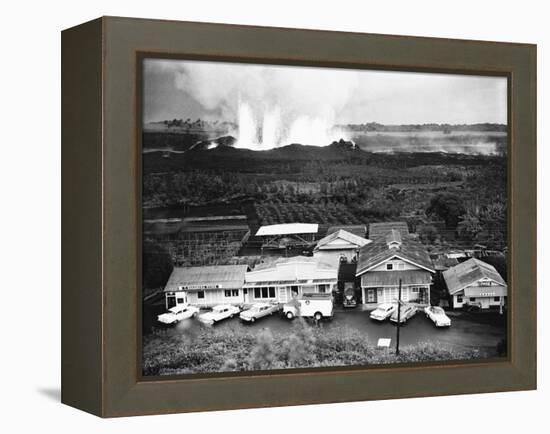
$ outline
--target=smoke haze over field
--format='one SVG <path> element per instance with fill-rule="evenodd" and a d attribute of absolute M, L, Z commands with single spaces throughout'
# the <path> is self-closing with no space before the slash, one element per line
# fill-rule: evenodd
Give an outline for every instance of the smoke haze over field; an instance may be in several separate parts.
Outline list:
<path fill-rule="evenodd" d="M 374 121 L 386 124 L 405 124 L 437 123 L 466 124 L 486 122 L 506 124 L 507 120 L 506 78 L 440 74 L 280 66 L 155 59 L 146 59 L 144 66 L 144 103 L 143 122 L 177 118 L 205 119 L 235 122 L 238 126 L 238 146 L 259 149 L 266 149 L 291 143 L 326 145 L 339 138 L 348 138 L 345 133 L 334 129 L 334 124 L 361 123 Z"/>

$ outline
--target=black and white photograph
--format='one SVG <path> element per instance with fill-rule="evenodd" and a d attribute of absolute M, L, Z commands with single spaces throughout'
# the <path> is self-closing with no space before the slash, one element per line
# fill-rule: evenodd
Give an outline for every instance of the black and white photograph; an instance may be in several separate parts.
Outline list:
<path fill-rule="evenodd" d="M 508 293 L 508 80 L 507 76 L 261 64 L 151 57 L 141 59 L 141 100 L 142 228 L 142 373 L 143 377 L 342 367 L 480 361 L 507 357 Z"/>

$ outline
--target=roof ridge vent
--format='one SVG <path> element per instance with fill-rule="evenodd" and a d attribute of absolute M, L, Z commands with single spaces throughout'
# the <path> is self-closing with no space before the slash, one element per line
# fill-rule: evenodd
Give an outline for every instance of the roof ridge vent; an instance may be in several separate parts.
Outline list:
<path fill-rule="evenodd" d="M 401 247 L 402 241 L 401 235 L 400 231 L 396 230 L 397 229 L 393 229 L 387 233 L 386 238 L 386 243 L 389 249 L 398 249 Z"/>

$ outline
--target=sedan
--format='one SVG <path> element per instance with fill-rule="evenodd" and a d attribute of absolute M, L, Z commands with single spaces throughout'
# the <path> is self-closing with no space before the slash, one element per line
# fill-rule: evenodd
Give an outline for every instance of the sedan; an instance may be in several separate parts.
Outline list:
<path fill-rule="evenodd" d="M 231 318 L 239 313 L 240 311 L 239 307 L 231 305 L 217 305 L 212 308 L 212 311 L 203 314 L 198 317 L 200 321 L 206 324 L 212 325 L 227 318 Z"/>
<path fill-rule="evenodd" d="M 397 323 L 398 321 L 398 315 L 400 309 L 399 322 L 401 323 L 405 323 L 417 313 L 417 309 L 414 305 L 402 304 L 399 310 L 397 309 L 392 313 L 390 320 Z"/>
<path fill-rule="evenodd" d="M 257 303 L 252 305 L 249 309 L 244 311 L 240 313 L 240 319 L 243 321 L 252 323 L 261 318 L 272 314 L 279 311 L 281 309 L 280 305 L 276 304 L 264 303 Z"/>
<path fill-rule="evenodd" d="M 433 321 L 436 327 L 451 327 L 451 322 L 450 318 L 446 315 L 444 310 L 440 307 L 434 306 L 430 306 L 423 309 L 426 315 L 429 319 Z"/>
<path fill-rule="evenodd" d="M 387 303 L 383 303 L 379 305 L 378 304 L 377 308 L 370 313 L 370 318 L 377 321 L 383 321 L 390 317 L 397 308 L 397 304 Z"/>
<path fill-rule="evenodd" d="M 185 304 L 186 305 L 178 305 L 171 308 L 165 314 L 158 315 L 157 320 L 164 324 L 174 324 L 186 319 L 196 316 L 199 311 L 197 307 Z"/>

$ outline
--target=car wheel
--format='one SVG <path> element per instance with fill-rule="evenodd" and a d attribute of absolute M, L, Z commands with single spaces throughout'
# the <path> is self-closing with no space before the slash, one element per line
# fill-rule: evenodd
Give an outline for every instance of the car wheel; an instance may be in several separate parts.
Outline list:
<path fill-rule="evenodd" d="M 316 312 L 314 315 L 314 319 L 317 321 L 320 321 L 322 318 L 323 317 L 321 313 L 320 312 Z"/>
<path fill-rule="evenodd" d="M 294 318 L 294 314 L 291 312 L 287 312 L 286 315 L 287 319 L 292 320 Z"/>

